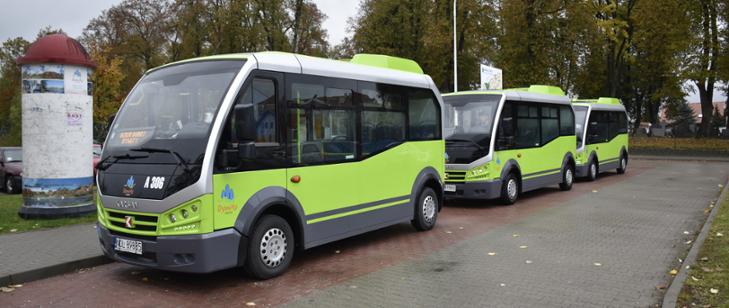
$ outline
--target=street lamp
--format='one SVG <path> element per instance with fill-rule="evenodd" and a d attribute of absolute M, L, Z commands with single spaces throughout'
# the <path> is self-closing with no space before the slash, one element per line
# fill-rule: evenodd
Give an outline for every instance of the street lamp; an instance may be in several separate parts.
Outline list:
<path fill-rule="evenodd" d="M 456 27 L 457 23 L 456 19 L 457 5 L 457 0 L 454 0 L 453 7 L 453 61 L 454 77 L 453 75 L 454 81 L 454 92 L 458 92 L 458 88 L 457 67 L 457 32 Z"/>

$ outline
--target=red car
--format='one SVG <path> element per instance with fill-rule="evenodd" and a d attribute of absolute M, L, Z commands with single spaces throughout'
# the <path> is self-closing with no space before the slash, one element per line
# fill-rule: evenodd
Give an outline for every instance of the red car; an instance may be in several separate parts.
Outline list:
<path fill-rule="evenodd" d="M 11 194 L 17 194 L 21 192 L 22 186 L 22 149 L 19 147 L 0 147 L 0 189 Z"/>

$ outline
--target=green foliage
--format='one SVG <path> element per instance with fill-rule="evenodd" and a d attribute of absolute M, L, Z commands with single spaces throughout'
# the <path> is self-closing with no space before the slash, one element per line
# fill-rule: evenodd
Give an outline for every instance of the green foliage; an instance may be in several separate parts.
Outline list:
<path fill-rule="evenodd" d="M 14 61 L 25 52 L 30 43 L 19 37 L 13 39 L 9 39 L 2 43 L 0 50 L 0 145 L 20 145 L 21 141 L 21 77 L 20 68 Z"/>

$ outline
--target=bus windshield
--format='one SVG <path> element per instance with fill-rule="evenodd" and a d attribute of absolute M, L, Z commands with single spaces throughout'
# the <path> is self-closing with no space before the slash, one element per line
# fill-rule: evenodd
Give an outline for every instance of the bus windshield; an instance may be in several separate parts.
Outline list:
<path fill-rule="evenodd" d="M 580 148 L 583 143 L 583 139 L 585 128 L 585 123 L 588 110 L 588 107 L 582 106 L 574 106 L 576 134 L 577 143 L 577 147 Z"/>
<path fill-rule="evenodd" d="M 494 122 L 498 106 L 501 99 L 501 95 L 461 95 L 444 97 L 445 107 L 445 121 L 444 121 L 446 141 L 455 142 L 471 143 L 480 147 L 487 148 L 489 147 Z"/>
<path fill-rule="evenodd" d="M 158 157 L 166 162 L 174 162 L 179 159 L 186 163 L 199 164 L 202 160 L 213 120 L 225 94 L 233 79 L 240 70 L 245 61 L 203 61 L 176 65 L 154 71 L 144 76 L 128 97 L 118 114 L 110 133 L 105 154 L 117 157 L 128 155 L 143 155 Z M 134 162 L 151 163 L 146 159 L 135 159 Z M 147 154 L 166 152 L 158 155 Z"/>

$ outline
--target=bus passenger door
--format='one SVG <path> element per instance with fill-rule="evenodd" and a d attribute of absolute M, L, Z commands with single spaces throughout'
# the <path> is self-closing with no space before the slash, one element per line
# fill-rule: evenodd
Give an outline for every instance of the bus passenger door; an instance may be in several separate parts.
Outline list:
<path fill-rule="evenodd" d="M 287 75 L 286 81 L 288 122 L 287 127 L 287 155 L 290 166 L 287 170 L 287 189 L 298 200 L 306 216 L 307 241 L 328 241 L 355 228 L 352 218 L 357 205 L 362 202 L 358 190 L 358 172 L 356 134 L 357 113 L 353 103 L 354 82 L 324 77 L 297 75 Z"/>
<path fill-rule="evenodd" d="M 255 194 L 265 189 L 278 193 L 281 198 L 285 196 L 284 189 L 286 185 L 286 168 L 285 149 L 283 138 L 285 123 L 281 120 L 283 104 L 283 74 L 263 71 L 254 71 L 242 87 L 224 125 L 219 143 L 215 161 L 215 173 L 213 177 L 214 223 L 215 229 L 232 227 L 245 204 L 250 201 Z"/>

